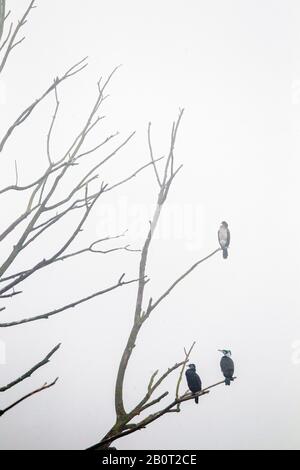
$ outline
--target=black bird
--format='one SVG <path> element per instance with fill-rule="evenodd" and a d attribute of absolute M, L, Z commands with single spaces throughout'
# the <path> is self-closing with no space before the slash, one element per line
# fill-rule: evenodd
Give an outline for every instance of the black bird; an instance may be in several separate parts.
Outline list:
<path fill-rule="evenodd" d="M 187 383 L 189 388 L 192 393 L 196 393 L 201 391 L 202 389 L 202 385 L 201 380 L 199 376 L 196 372 L 196 366 L 193 364 L 189 364 L 185 374 L 186 374 Z M 195 398 L 195 401 L 198 405 L 199 398 L 197 395 Z"/>
<path fill-rule="evenodd" d="M 228 248 L 230 244 L 230 232 L 228 228 L 228 223 L 224 221 L 221 224 L 221 225 L 218 232 L 218 237 L 219 243 L 223 251 L 223 258 L 226 259 L 228 258 Z"/>
<path fill-rule="evenodd" d="M 234 363 L 230 356 L 231 356 L 231 351 L 225 350 L 219 350 L 223 355 L 220 365 L 221 365 L 221 369 L 225 378 L 225 385 L 230 386 L 231 381 L 234 381 Z"/>

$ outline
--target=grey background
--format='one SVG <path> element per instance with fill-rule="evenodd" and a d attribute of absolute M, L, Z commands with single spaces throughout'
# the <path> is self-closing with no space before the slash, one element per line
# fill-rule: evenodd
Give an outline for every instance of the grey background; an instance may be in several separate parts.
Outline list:
<path fill-rule="evenodd" d="M 147 292 L 156 297 L 192 263 L 217 248 L 216 231 L 222 219 L 228 220 L 232 233 L 232 245 L 227 263 L 218 255 L 196 270 L 156 312 L 141 333 L 126 378 L 126 405 L 133 405 L 145 391 L 151 373 L 158 368 L 162 371 L 183 357 L 183 347 L 197 341 L 193 357 L 206 386 L 220 379 L 218 348 L 231 348 L 236 363 L 238 380 L 230 389 L 221 387 L 202 399 L 197 407 L 188 401 L 180 415 L 169 415 L 148 428 L 118 442 L 117 448 L 206 449 L 287 449 L 300 447 L 299 402 L 300 350 L 298 208 L 300 101 L 299 7 L 296 1 L 268 0 L 240 1 L 227 0 L 103 1 L 54 0 L 39 2 L 26 27 L 27 41 L 15 50 L 0 81 L 1 135 L 20 110 L 38 96 L 53 78 L 87 54 L 90 65 L 86 72 L 63 85 L 60 93 L 63 109 L 56 131 L 55 151 L 59 156 L 83 121 L 96 94 L 95 84 L 99 75 L 107 76 L 117 64 L 123 64 L 111 83 L 105 109 L 107 120 L 90 141 L 97 143 L 105 135 L 119 129 L 123 136 L 136 129 L 136 137 L 103 172 L 103 179 L 113 183 L 148 161 L 146 133 L 148 120 L 152 120 L 155 150 L 159 156 L 168 150 L 170 126 L 180 106 L 186 109 L 177 144 L 177 159 L 185 165 L 173 188 L 168 205 L 178 215 L 165 225 L 165 235 L 158 236 L 152 246 L 148 272 L 151 279 Z M 132 285 L 44 322 L 0 331 L 0 338 L 6 348 L 6 364 L 0 365 L 1 385 L 23 372 L 61 341 L 64 345 L 47 367 L 1 398 L 1 407 L 46 381 L 61 376 L 57 386 L 23 404 L 1 418 L 0 441 L 1 449 L 83 448 L 96 442 L 113 423 L 113 392 L 116 370 L 131 324 L 136 290 Z M 124 253 L 105 256 L 86 256 L 46 270 L 25 285 L 24 295 L 15 299 L 0 318 L 7 320 L 37 314 L 112 284 L 125 270 L 129 279 L 138 273 L 138 254 Z M 126 239 L 140 248 L 157 191 L 152 170 L 146 170 L 139 178 L 100 201 L 86 229 L 75 246 L 82 246 L 100 235 L 130 229 Z M 24 184 L 46 166 L 45 139 L 54 104 L 50 97 L 12 138 L 1 161 L 0 187 L 14 181 L 14 159 L 17 158 Z M 21 260 L 19 267 L 30 265 L 65 235 L 66 225 Z M 6 224 L 22 200 L 17 198 L 1 199 L 1 226 Z M 19 17 L 28 3 L 21 0 L 10 4 Z M 0 247 L 1 260 L 13 240 Z M 175 375 L 168 385 L 171 391 L 176 381 Z"/>

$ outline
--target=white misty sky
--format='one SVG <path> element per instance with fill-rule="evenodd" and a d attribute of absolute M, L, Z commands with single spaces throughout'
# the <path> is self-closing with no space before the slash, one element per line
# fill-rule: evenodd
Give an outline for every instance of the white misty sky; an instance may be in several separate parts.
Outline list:
<path fill-rule="evenodd" d="M 232 234 L 232 244 L 227 262 L 218 255 L 199 267 L 153 315 L 141 332 L 126 378 L 126 406 L 131 406 L 144 394 L 150 375 L 158 368 L 162 371 L 182 359 L 184 348 L 197 341 L 192 358 L 205 386 L 221 379 L 218 348 L 231 348 L 238 378 L 231 388 L 220 387 L 201 399 L 197 408 L 189 401 L 178 416 L 168 415 L 145 430 L 117 442 L 119 449 L 226 449 L 300 449 L 300 391 L 299 234 L 300 66 L 299 4 L 294 0 L 228 0 L 121 1 L 37 0 L 38 8 L 33 11 L 26 27 L 26 41 L 14 51 L 0 80 L 1 135 L 19 112 L 42 92 L 56 76 L 87 55 L 90 65 L 82 74 L 65 83 L 60 90 L 62 111 L 57 125 L 53 150 L 59 157 L 87 115 L 96 94 L 96 82 L 100 75 L 107 76 L 116 65 L 123 64 L 111 82 L 104 112 L 107 118 L 91 138 L 91 145 L 118 129 L 120 140 L 136 129 L 134 140 L 102 171 L 101 179 L 113 183 L 148 162 L 147 125 L 151 120 L 156 156 L 167 153 L 171 125 L 181 107 L 186 108 L 176 147 L 176 159 L 185 166 L 173 186 L 159 233 L 152 245 L 148 269 L 149 282 L 147 294 L 157 298 L 188 266 L 217 248 L 217 230 L 221 220 L 228 220 Z M 84 448 L 95 443 L 114 422 L 113 392 L 117 366 L 132 323 L 136 286 L 130 286 L 48 320 L 0 331 L 0 339 L 6 348 L 6 364 L 0 365 L 0 383 L 7 383 L 39 361 L 55 344 L 62 341 L 62 347 L 48 366 L 1 398 L 0 408 L 37 386 L 60 375 L 57 386 L 19 406 L 1 418 L 0 443 L 2 449 Z M 38 314 L 110 285 L 125 271 L 128 279 L 138 275 L 138 255 L 131 252 L 103 256 L 87 255 L 47 269 L 24 284 L 24 294 L 7 303 L 7 311 L 1 314 L 1 321 Z M 157 194 L 153 172 L 150 168 L 133 181 L 102 199 L 75 247 L 83 246 L 101 236 L 129 229 L 126 239 L 135 248 L 140 248 Z M 31 181 L 46 164 L 45 139 L 54 102 L 50 96 L 8 143 L 1 160 L 0 187 L 14 182 L 14 162 L 17 158 L 21 183 Z M 19 262 L 17 268 L 27 267 L 53 249 L 71 227 L 64 225 Z M 22 198 L 1 198 L 2 230 L 22 202 Z M 8 2 L 19 18 L 28 1 Z M 0 247 L 1 261 L 6 256 L 13 240 Z M 175 376 L 168 384 L 170 392 L 174 390 Z"/>

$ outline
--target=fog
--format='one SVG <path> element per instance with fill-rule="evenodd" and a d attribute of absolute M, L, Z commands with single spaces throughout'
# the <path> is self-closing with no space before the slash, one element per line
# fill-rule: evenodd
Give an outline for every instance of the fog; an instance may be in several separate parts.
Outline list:
<path fill-rule="evenodd" d="M 150 376 L 158 368 L 161 372 L 184 358 L 183 349 L 196 341 L 191 359 L 196 365 L 205 387 L 222 380 L 219 349 L 231 349 L 238 378 L 231 387 L 219 386 L 200 399 L 198 407 L 192 400 L 183 405 L 181 413 L 167 415 L 143 430 L 115 442 L 117 449 L 300 449 L 300 393 L 299 234 L 300 66 L 300 5 L 294 0 L 227 0 L 102 1 L 39 1 L 26 26 L 26 40 L 14 50 L 0 79 L 0 137 L 19 113 L 49 86 L 54 78 L 87 55 L 89 67 L 60 87 L 61 112 L 54 132 L 53 151 L 59 157 L 83 123 L 95 98 L 99 76 L 107 77 L 116 65 L 121 65 L 109 85 L 109 96 L 104 105 L 105 120 L 90 139 L 91 146 L 117 130 L 119 143 L 135 130 L 135 136 L 104 169 L 100 179 L 112 185 L 148 162 L 147 127 L 151 120 L 155 156 L 167 155 L 171 126 L 181 107 L 185 110 L 176 145 L 176 162 L 184 167 L 175 179 L 149 254 L 147 295 L 156 298 L 191 265 L 218 248 L 217 231 L 222 219 L 229 223 L 232 240 L 227 261 L 219 253 L 198 267 L 152 314 L 140 333 L 125 379 L 125 406 L 129 409 L 145 394 Z M 45 382 L 60 376 L 56 386 L 23 402 L 0 419 L 0 449 L 83 449 L 97 442 L 114 423 L 114 387 L 118 365 L 132 325 L 137 286 L 133 283 L 49 319 L 0 330 L 1 350 L 0 385 L 5 385 L 37 363 L 58 343 L 63 343 L 49 364 L 0 397 L 0 410 Z M 1 323 L 46 312 L 115 283 L 123 272 L 128 280 L 138 277 L 139 253 L 122 251 L 104 255 L 89 253 L 45 268 L 22 285 L 23 294 L 5 302 L 6 310 L 0 313 Z M 123 240 L 109 241 L 109 247 L 130 243 L 132 249 L 141 249 L 158 194 L 153 168 L 147 168 L 131 181 L 102 197 L 72 249 L 78 249 L 101 237 L 128 231 Z M 21 184 L 32 181 L 47 164 L 46 137 L 55 103 L 51 95 L 10 138 L 1 156 L 0 188 L 14 183 L 16 159 Z M 71 227 L 63 224 L 17 262 L 15 269 L 24 269 L 53 251 Z M 22 202 L 22 195 L 1 197 L 1 233 Z M 9 2 L 14 18 L 22 15 L 28 1 Z M 0 245 L 0 257 L 3 261 L 15 240 Z M 178 373 L 161 390 L 174 394 Z"/>

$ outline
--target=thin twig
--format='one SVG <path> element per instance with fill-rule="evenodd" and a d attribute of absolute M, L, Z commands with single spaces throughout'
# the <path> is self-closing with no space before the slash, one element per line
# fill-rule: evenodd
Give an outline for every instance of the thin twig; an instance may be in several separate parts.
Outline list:
<path fill-rule="evenodd" d="M 13 33 L 11 34 L 10 39 L 8 43 L 7 49 L 0 63 L 0 75 L 2 71 L 12 50 L 18 45 L 22 43 L 25 38 L 24 37 L 21 39 L 15 42 L 16 39 L 20 30 L 26 23 L 26 19 L 28 16 L 30 12 L 34 7 L 35 0 L 32 0 L 30 3 L 23 16 L 18 22 L 18 23 Z"/>
<path fill-rule="evenodd" d="M 156 302 L 154 302 L 150 309 L 150 313 L 151 312 L 169 295 L 177 285 L 181 282 L 190 274 L 201 264 L 207 260 L 212 257 L 217 253 L 221 251 L 221 249 L 219 248 L 215 250 L 210 254 L 200 260 L 196 263 L 190 268 L 182 275 L 168 288 L 164 294 L 162 294 Z"/>
<path fill-rule="evenodd" d="M 46 390 L 52 387 L 57 383 L 58 379 L 58 376 L 52 383 L 48 384 L 46 383 L 41 387 L 27 394 L 12 404 L 6 408 L 2 410 L 0 410 L 0 417 L 4 415 L 7 412 L 25 400 L 35 395 L 36 394 Z"/>
<path fill-rule="evenodd" d="M 44 359 L 31 368 L 31 369 L 21 376 L 7 385 L 2 387 L 0 387 L 0 392 L 4 392 L 18 384 L 28 378 L 36 371 L 40 368 L 47 364 L 50 360 L 50 359 L 60 347 L 62 345 L 60 344 L 59 344 L 53 348 L 47 355 Z"/>
<path fill-rule="evenodd" d="M 179 392 L 184 370 L 188 361 L 192 351 L 196 343 L 194 341 L 193 343 L 189 350 L 187 352 L 184 348 L 185 355 L 185 359 L 181 369 L 176 387 L 176 391 L 175 395 L 177 400 L 179 399 Z M 178 403 L 177 409 L 180 410 L 180 406 Z"/>
<path fill-rule="evenodd" d="M 86 297 L 73 302 L 62 307 L 58 309 L 50 311 L 44 314 L 37 315 L 32 317 L 22 319 L 22 320 L 5 323 L 0 323 L 0 328 L 4 328 L 8 327 L 17 326 L 22 324 L 44 319 L 48 319 L 48 318 L 67 310 L 74 308 L 86 302 L 116 289 L 123 286 L 138 282 L 140 279 L 135 279 L 127 281 L 124 281 L 122 277 L 121 277 L 116 284 L 108 288 L 99 291 L 93 294 Z"/>
<path fill-rule="evenodd" d="M 18 117 L 15 121 L 9 128 L 0 142 L 0 151 L 1 153 L 8 139 L 17 127 L 23 123 L 31 114 L 40 102 L 44 100 L 48 94 L 52 92 L 57 86 L 69 78 L 70 78 L 82 71 L 87 66 L 86 59 L 88 58 L 84 58 L 69 69 L 65 72 L 63 76 L 57 79 L 55 83 L 52 83 L 50 87 L 37 99 L 24 110 Z"/>
<path fill-rule="evenodd" d="M 149 123 L 148 126 L 148 143 L 150 154 L 151 160 L 154 168 L 155 174 L 158 184 L 160 188 L 162 187 L 162 183 L 161 183 L 158 171 L 154 157 L 152 146 L 151 137 L 151 123 Z"/>
<path fill-rule="evenodd" d="M 51 155 L 50 147 L 51 137 L 54 126 L 57 116 L 60 104 L 58 97 L 57 86 L 56 87 L 57 82 L 57 78 L 54 80 L 55 88 L 54 86 L 55 105 L 55 109 L 54 114 L 52 118 L 49 130 L 47 136 L 47 154 L 49 165 L 51 166 L 53 165 Z"/>
<path fill-rule="evenodd" d="M 151 415 L 144 419 L 139 423 L 135 424 L 132 428 L 122 432 L 116 434 L 102 440 L 98 443 L 88 448 L 87 450 L 99 450 L 108 444 L 110 444 L 116 440 L 124 437 L 146 427 L 148 425 L 160 418 L 164 415 L 171 412 L 177 412 L 177 405 L 187 401 L 193 400 L 197 396 L 201 397 L 209 393 L 211 389 L 216 387 L 225 383 L 225 381 L 221 381 L 214 384 L 195 394 L 185 394 L 177 399 L 175 399 L 167 406 L 161 410 Z"/>

